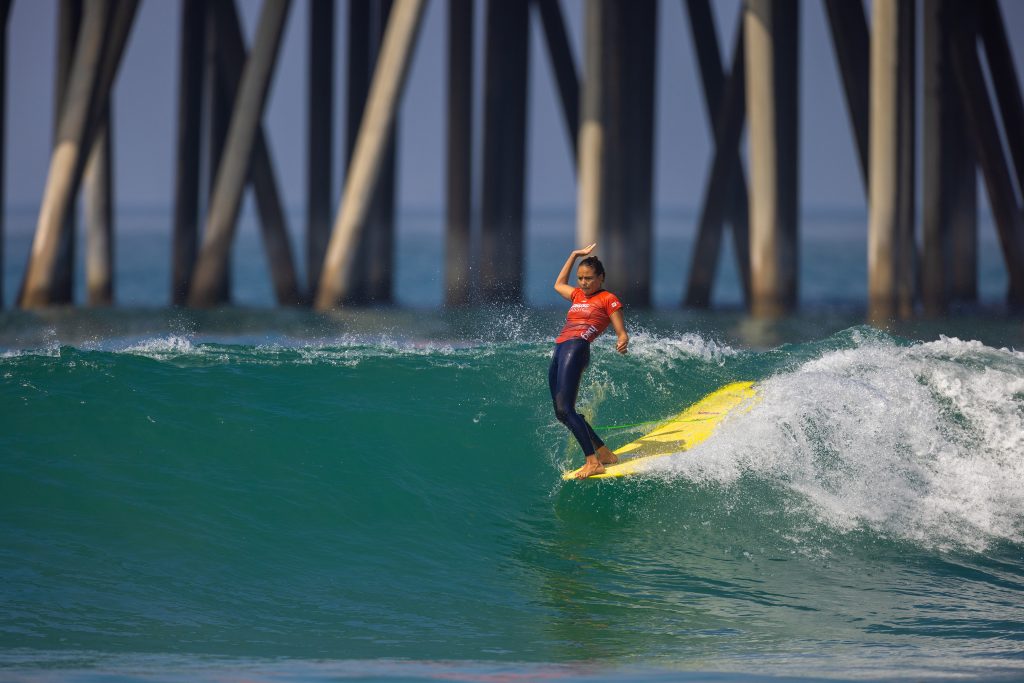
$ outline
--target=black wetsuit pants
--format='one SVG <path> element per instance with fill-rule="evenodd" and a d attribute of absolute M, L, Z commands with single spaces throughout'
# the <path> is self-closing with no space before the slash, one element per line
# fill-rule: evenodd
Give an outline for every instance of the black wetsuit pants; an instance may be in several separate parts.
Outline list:
<path fill-rule="evenodd" d="M 580 414 L 576 412 L 575 406 L 582 375 L 589 362 L 590 354 L 590 343 L 580 337 L 557 344 L 549 368 L 549 384 L 556 417 L 570 429 L 583 451 L 585 455 L 593 455 L 604 443 Z"/>

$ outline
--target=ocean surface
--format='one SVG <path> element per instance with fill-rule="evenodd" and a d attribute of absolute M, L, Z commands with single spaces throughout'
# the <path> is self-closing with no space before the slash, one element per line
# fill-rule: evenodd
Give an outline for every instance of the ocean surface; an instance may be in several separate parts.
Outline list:
<path fill-rule="evenodd" d="M 533 237 L 526 305 L 438 311 L 440 266 L 422 256 L 428 232 L 399 246 L 395 306 L 324 314 L 268 308 L 262 265 L 236 255 L 236 293 L 245 305 L 211 312 L 164 309 L 167 279 L 159 272 L 167 243 L 140 233 L 135 262 L 121 256 L 120 309 L 0 312 L 0 681 L 459 681 L 1016 680 L 1024 672 L 1024 327 L 998 309 L 1005 282 L 995 253 L 979 310 L 943 320 L 917 320 L 882 331 L 862 324 L 863 263 L 852 257 L 805 265 L 833 279 L 806 279 L 802 314 L 773 324 L 729 308 L 728 267 L 722 276 L 725 311 L 678 311 L 683 279 L 664 264 L 686 263 L 683 232 L 660 241 L 654 310 L 627 310 L 631 353 L 620 357 L 607 337 L 597 341 L 578 404 L 613 447 L 637 438 L 644 422 L 665 418 L 731 380 L 757 380 L 762 398 L 751 411 L 729 418 L 712 439 L 629 480 L 562 483 L 559 474 L 582 458 L 552 412 L 545 378 L 553 339 L 565 310 L 545 292 L 569 245 L 564 238 Z M 850 240 L 841 218 L 803 253 L 835 255 L 835 240 Z M 7 270 L 7 296 L 21 274 Z"/>

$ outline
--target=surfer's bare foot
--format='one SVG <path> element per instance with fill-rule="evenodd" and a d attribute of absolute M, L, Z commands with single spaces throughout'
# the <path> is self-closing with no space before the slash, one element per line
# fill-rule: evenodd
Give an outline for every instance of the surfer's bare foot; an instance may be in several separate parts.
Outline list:
<path fill-rule="evenodd" d="M 612 452 L 607 446 L 603 446 L 599 448 L 598 447 L 596 455 L 601 464 L 605 465 L 617 463 L 618 459 L 614 452 Z"/>
<path fill-rule="evenodd" d="M 582 479 L 597 474 L 605 473 L 605 469 L 603 465 L 596 455 L 586 456 L 586 464 L 576 473 L 576 478 Z"/>

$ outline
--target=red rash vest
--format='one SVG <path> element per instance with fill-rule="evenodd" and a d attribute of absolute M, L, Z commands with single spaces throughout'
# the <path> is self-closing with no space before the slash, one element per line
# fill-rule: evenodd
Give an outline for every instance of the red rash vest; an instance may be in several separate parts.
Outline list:
<path fill-rule="evenodd" d="M 581 338 L 588 342 L 592 342 L 609 326 L 611 313 L 621 309 L 622 304 L 616 296 L 605 290 L 600 290 L 588 298 L 580 288 L 575 288 L 572 294 L 571 305 L 567 314 L 566 323 L 561 332 L 555 341 L 559 343 L 576 338 Z"/>

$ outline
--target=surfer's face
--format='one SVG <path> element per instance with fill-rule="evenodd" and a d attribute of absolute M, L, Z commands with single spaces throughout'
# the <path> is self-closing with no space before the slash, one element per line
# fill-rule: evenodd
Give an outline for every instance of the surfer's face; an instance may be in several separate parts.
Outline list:
<path fill-rule="evenodd" d="M 598 291 L 604 283 L 604 275 L 597 275 L 593 267 L 582 265 L 577 270 L 578 284 L 579 288 L 588 296 Z"/>

